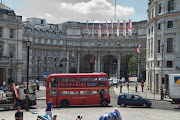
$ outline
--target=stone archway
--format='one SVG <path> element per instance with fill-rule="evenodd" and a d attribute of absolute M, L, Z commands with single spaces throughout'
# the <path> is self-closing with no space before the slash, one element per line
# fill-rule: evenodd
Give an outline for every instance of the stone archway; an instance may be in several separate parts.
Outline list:
<path fill-rule="evenodd" d="M 130 57 L 131 58 L 135 55 L 131 54 L 127 54 L 122 57 L 121 66 L 121 77 L 125 77 L 126 81 L 128 81 L 128 76 L 129 78 L 128 74 L 130 70 L 129 71 L 129 66 L 130 62 L 129 64 Z"/>
<path fill-rule="evenodd" d="M 82 73 L 91 73 L 96 72 L 96 66 L 95 68 L 96 63 L 95 65 L 96 61 L 96 60 L 94 56 L 92 55 L 86 55 L 81 58 L 80 71 Z"/>
<path fill-rule="evenodd" d="M 110 55 L 107 55 L 103 57 L 101 62 L 102 72 L 106 73 L 110 79 L 111 76 L 112 77 L 114 78 L 117 77 L 117 60 L 114 56 Z"/>

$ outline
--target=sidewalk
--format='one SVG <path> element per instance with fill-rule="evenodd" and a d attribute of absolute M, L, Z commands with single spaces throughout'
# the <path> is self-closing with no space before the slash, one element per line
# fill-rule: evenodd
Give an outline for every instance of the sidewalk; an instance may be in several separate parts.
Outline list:
<path fill-rule="evenodd" d="M 45 94 L 46 92 L 46 86 L 42 86 L 41 84 L 40 89 L 41 90 L 36 90 L 37 100 L 46 100 L 46 96 L 43 96 L 47 94 Z M 43 95 L 42 96 L 42 94 L 43 94 Z"/>
<path fill-rule="evenodd" d="M 155 94 L 155 96 L 152 92 L 151 94 L 151 91 L 146 88 L 148 87 L 144 87 L 144 89 L 142 93 L 141 89 L 142 91 L 141 86 L 142 85 L 138 84 L 138 89 L 136 93 L 135 90 L 135 83 L 131 83 L 129 87 L 129 94 L 134 94 L 139 95 L 144 98 L 150 99 L 161 100 L 161 95 L 159 94 Z M 115 85 L 114 92 L 114 93 L 118 95 L 123 94 L 128 94 L 128 90 L 126 84 L 127 83 L 123 83 L 125 86 L 122 87 L 122 93 L 120 93 L 120 86 L 119 84 L 117 89 Z M 167 97 L 163 99 L 165 100 L 163 101 L 172 101 L 172 100 L 168 98 L 170 97 Z"/>

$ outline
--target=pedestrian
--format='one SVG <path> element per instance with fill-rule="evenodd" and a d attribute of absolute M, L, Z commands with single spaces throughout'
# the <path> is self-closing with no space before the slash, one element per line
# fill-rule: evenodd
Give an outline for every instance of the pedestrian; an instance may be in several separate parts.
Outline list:
<path fill-rule="evenodd" d="M 104 90 L 102 88 L 100 91 L 100 98 L 103 98 Z"/>
<path fill-rule="evenodd" d="M 115 107 L 114 112 L 116 112 L 118 114 L 119 120 L 122 120 L 119 110 L 116 108 Z"/>
<path fill-rule="evenodd" d="M 18 109 L 16 113 L 15 114 L 15 120 L 23 120 L 23 111 L 22 113 L 21 108 L 22 107 L 18 106 Z"/>
<path fill-rule="evenodd" d="M 53 109 L 52 106 L 52 99 L 49 99 L 49 100 L 47 104 L 46 111 L 45 109 L 46 115 L 46 116 L 50 116 L 51 120 L 52 120 L 52 114 L 51 110 Z"/>
<path fill-rule="evenodd" d="M 127 88 L 129 91 L 129 82 L 127 82 Z"/>
<path fill-rule="evenodd" d="M 120 83 L 120 93 L 122 93 L 122 83 Z"/>
<path fill-rule="evenodd" d="M 142 93 L 143 91 L 144 85 L 144 81 L 142 79 L 141 83 Z"/>
<path fill-rule="evenodd" d="M 149 82 L 147 85 L 148 91 L 149 89 Z"/>
<path fill-rule="evenodd" d="M 137 82 L 135 86 L 135 90 L 137 93 L 138 86 Z"/>
<path fill-rule="evenodd" d="M 161 100 L 163 100 L 164 96 L 163 89 L 162 85 L 160 91 L 161 89 Z"/>

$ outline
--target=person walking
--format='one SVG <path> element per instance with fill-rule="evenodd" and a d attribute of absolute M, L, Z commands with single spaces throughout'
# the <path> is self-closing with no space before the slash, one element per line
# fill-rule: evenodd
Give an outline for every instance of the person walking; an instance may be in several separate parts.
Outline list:
<path fill-rule="evenodd" d="M 137 93 L 138 86 L 137 82 L 135 85 L 135 90 Z"/>
<path fill-rule="evenodd" d="M 120 83 L 120 93 L 122 93 L 122 83 Z"/>
<path fill-rule="evenodd" d="M 127 82 L 127 90 L 129 90 L 129 82 Z"/>
<path fill-rule="evenodd" d="M 15 114 L 15 120 L 23 120 L 23 111 L 22 113 L 21 108 L 22 107 L 18 106 L 18 109 L 16 113 Z"/>
<path fill-rule="evenodd" d="M 47 104 L 46 110 L 45 113 L 46 111 L 46 116 L 50 116 L 51 120 L 52 120 L 52 111 L 51 113 L 52 107 L 52 99 L 49 99 L 48 103 Z"/>
<path fill-rule="evenodd" d="M 141 83 L 142 93 L 143 91 L 144 85 L 144 81 L 142 79 Z"/>

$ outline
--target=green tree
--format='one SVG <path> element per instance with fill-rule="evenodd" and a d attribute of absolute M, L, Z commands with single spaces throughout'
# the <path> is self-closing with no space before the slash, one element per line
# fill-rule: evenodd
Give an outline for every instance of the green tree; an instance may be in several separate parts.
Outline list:
<path fill-rule="evenodd" d="M 137 67 L 137 60 L 134 56 L 130 58 L 129 61 L 129 73 L 132 77 L 132 75 L 136 75 Z"/>

